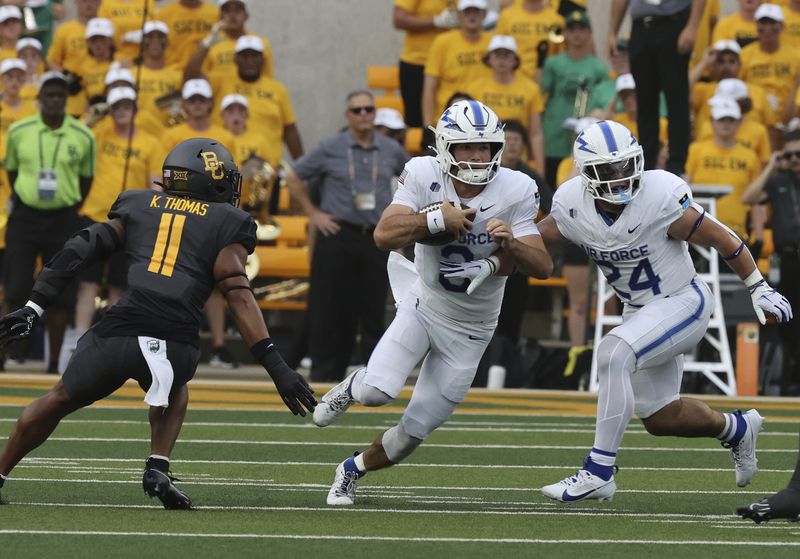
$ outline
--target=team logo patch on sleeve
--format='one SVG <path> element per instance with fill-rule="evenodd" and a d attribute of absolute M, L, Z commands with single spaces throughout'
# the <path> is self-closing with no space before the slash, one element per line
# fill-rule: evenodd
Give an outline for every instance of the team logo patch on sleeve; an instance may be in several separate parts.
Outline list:
<path fill-rule="evenodd" d="M 569 214 L 571 218 L 576 218 L 578 213 L 576 209 L 571 209 L 573 208 L 569 209 Z"/>
<path fill-rule="evenodd" d="M 535 209 L 539 210 L 541 199 L 540 193 L 537 191 L 535 194 Z"/>
<path fill-rule="evenodd" d="M 407 175 L 407 169 L 404 168 L 402 172 L 398 178 L 398 183 L 403 184 Z"/>
<path fill-rule="evenodd" d="M 687 209 L 689 206 L 691 202 L 691 200 L 688 193 L 685 193 L 679 200 L 679 204 L 683 209 Z"/>
<path fill-rule="evenodd" d="M 433 192 L 438 192 L 441 188 L 441 187 L 440 183 L 436 182 L 432 182 L 429 188 Z"/>

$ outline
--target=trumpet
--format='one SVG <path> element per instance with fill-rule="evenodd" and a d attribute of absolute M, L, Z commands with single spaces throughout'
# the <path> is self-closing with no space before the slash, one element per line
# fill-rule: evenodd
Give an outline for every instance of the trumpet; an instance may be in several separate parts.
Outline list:
<path fill-rule="evenodd" d="M 273 166 L 264 159 L 251 152 L 241 166 L 242 178 L 250 184 L 246 203 L 255 217 L 257 226 L 256 236 L 259 241 L 271 241 L 277 238 L 281 232 L 279 225 L 270 215 L 269 207 L 277 182 L 278 174 Z"/>
<path fill-rule="evenodd" d="M 549 42 L 555 45 L 561 45 L 565 40 L 565 38 L 562 27 L 556 27 L 551 28 L 548 34 L 548 42 Z"/>
<path fill-rule="evenodd" d="M 587 83 L 587 79 L 582 75 L 579 79 L 573 106 L 573 117 L 578 119 L 584 117 L 587 111 L 589 98 L 589 88 Z"/>
<path fill-rule="evenodd" d="M 537 45 L 537 64 L 538 68 L 542 68 L 547 57 L 553 55 L 560 53 L 564 48 L 564 43 L 565 39 L 562 27 L 555 26 L 550 28 L 546 39 L 542 39 Z"/>

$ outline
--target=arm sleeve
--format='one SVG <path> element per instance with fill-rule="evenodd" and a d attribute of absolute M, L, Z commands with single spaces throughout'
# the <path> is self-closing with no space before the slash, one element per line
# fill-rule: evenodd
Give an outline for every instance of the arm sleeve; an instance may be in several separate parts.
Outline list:
<path fill-rule="evenodd" d="M 564 187 L 568 183 L 564 183 L 561 187 L 554 192 L 550 214 L 554 220 L 559 231 L 565 238 L 573 242 L 575 235 L 571 225 L 572 221 L 568 211 L 565 206 L 567 203 L 564 199 Z"/>
<path fill-rule="evenodd" d="M 526 183 L 525 188 L 525 194 L 516 205 L 511 224 L 512 230 L 514 237 L 520 237 L 539 234 L 538 229 L 535 223 L 535 219 L 538 213 L 540 204 L 540 195 L 535 182 L 525 175 Z"/>
<path fill-rule="evenodd" d="M 411 159 L 405 166 L 398 179 L 398 187 L 394 195 L 392 203 L 406 206 L 410 208 L 416 213 L 420 207 L 418 200 L 418 186 L 419 182 L 417 178 L 418 174 L 415 169 L 415 160 Z"/>
<path fill-rule="evenodd" d="M 131 211 L 131 201 L 137 192 L 141 192 L 136 190 L 128 190 L 130 191 L 125 191 L 119 194 L 108 213 L 108 218 L 109 220 L 117 218 L 121 219 L 126 224 Z"/>
<path fill-rule="evenodd" d="M 292 164 L 292 168 L 296 175 L 302 180 L 307 181 L 312 178 L 323 174 L 325 169 L 324 165 L 325 163 L 324 142 L 321 142 L 314 150 L 304 155 Z"/>
<path fill-rule="evenodd" d="M 672 180 L 670 184 L 665 184 L 665 190 L 670 193 L 664 196 L 660 210 L 660 220 L 664 220 L 666 223 L 671 224 L 680 218 L 689 207 L 693 205 L 693 200 L 691 190 L 688 184 L 676 175 L 672 175 Z"/>
<path fill-rule="evenodd" d="M 220 251 L 227 246 L 238 243 L 244 246 L 249 254 L 253 253 L 257 244 L 256 235 L 256 225 L 254 219 L 250 216 L 240 211 L 236 211 L 236 218 L 226 219 L 218 237 L 219 241 L 218 251 Z"/>
<path fill-rule="evenodd" d="M 439 78 L 441 78 L 443 67 L 443 61 L 442 63 L 444 45 L 443 41 L 447 35 L 447 33 L 439 35 L 432 44 L 429 52 L 427 61 L 424 68 L 424 75 Z"/>
<path fill-rule="evenodd" d="M 79 172 L 79 176 L 86 178 L 94 176 L 95 172 L 96 146 L 94 133 L 87 129 L 89 136 L 86 141 L 87 142 L 86 151 L 82 160 Z"/>
<path fill-rule="evenodd" d="M 278 100 L 282 115 L 283 125 L 286 126 L 295 123 L 296 119 L 293 109 L 291 98 L 285 86 L 279 83 L 278 94 Z"/>

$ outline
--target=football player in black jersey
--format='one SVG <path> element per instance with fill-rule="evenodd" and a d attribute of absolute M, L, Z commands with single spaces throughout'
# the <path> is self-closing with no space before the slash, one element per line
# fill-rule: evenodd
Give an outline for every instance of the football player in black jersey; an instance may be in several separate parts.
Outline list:
<path fill-rule="evenodd" d="M 245 261 L 256 245 L 254 220 L 238 208 L 241 178 L 230 151 L 213 139 L 195 137 L 176 146 L 167 157 L 162 168 L 164 193 L 149 189 L 122 192 L 109 213 L 109 221 L 92 225 L 69 239 L 62 250 L 42 269 L 26 306 L 0 319 L 0 350 L 12 341 L 29 337 L 32 327 L 60 291 L 85 268 L 124 248 L 129 262 L 128 287 L 119 303 L 81 338 L 62 378 L 49 393 L 25 407 L 0 456 L 0 489 L 11 470 L 26 455 L 44 442 L 64 416 L 111 394 L 129 379 L 135 379 L 147 393 L 144 401 L 150 404 L 151 454 L 146 463 L 143 484 L 147 494 L 158 497 L 167 509 L 191 509 L 191 500 L 169 477 L 169 457 L 182 425 L 188 401 L 187 382 L 193 377 L 200 356 L 198 335 L 203 306 L 215 286 L 225 295 L 241 334 L 257 362 L 265 367 L 287 407 L 296 415 L 313 410 L 316 404 L 312 391 L 302 376 L 288 367 L 273 344 L 245 273 Z"/>

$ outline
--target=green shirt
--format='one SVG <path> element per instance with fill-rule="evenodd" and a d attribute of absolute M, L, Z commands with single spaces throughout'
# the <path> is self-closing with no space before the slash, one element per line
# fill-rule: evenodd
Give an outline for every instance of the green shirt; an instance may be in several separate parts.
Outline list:
<path fill-rule="evenodd" d="M 17 177 L 13 187 L 14 191 L 24 204 L 37 209 L 46 210 L 58 209 L 78 205 L 82 200 L 79 178 L 93 178 L 95 159 L 95 138 L 90 129 L 71 116 L 66 115 L 60 128 L 53 130 L 48 127 L 37 114 L 16 122 L 9 128 L 7 157 L 5 163 L 6 170 L 17 172 Z M 55 171 L 57 185 L 53 199 L 39 199 L 39 178 L 41 169 L 51 169 Z"/>
<path fill-rule="evenodd" d="M 543 114 L 543 127 L 546 158 L 563 158 L 572 153 L 573 133 L 564 128 L 564 121 L 573 115 L 574 103 L 579 84 L 582 80 L 589 90 L 606 79 L 608 75 L 608 68 L 595 56 L 589 55 L 580 60 L 573 60 L 565 52 L 555 56 L 547 58 L 543 67 L 541 89 L 549 96 Z"/>

